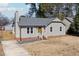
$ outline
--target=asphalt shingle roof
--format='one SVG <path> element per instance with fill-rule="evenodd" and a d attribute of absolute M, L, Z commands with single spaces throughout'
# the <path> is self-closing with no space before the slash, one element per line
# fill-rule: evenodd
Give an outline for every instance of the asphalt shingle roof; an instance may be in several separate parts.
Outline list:
<path fill-rule="evenodd" d="M 19 26 L 46 26 L 56 18 L 34 18 L 24 17 L 20 17 Z M 54 22 L 56 22 L 55 20 Z M 58 22 L 58 21 L 57 20 L 57 22 Z"/>
<path fill-rule="evenodd" d="M 66 18 L 69 22 L 73 22 L 74 19 L 71 17 L 66 17 L 65 20 Z"/>

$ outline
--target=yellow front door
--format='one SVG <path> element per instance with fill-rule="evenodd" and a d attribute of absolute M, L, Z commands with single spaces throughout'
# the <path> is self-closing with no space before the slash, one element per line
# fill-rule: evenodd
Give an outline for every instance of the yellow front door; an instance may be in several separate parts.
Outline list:
<path fill-rule="evenodd" d="M 38 27 L 38 33 L 41 33 L 42 35 L 42 27 Z"/>

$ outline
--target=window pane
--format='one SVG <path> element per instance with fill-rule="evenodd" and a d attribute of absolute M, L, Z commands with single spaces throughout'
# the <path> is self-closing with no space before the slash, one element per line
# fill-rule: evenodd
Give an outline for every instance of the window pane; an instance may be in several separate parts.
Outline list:
<path fill-rule="evenodd" d="M 62 31 L 62 27 L 60 27 L 60 31 Z"/>
<path fill-rule="evenodd" d="M 33 33 L 33 28 L 31 26 L 31 33 Z"/>
<path fill-rule="evenodd" d="M 27 29 L 27 33 L 29 33 L 29 26 Z"/>

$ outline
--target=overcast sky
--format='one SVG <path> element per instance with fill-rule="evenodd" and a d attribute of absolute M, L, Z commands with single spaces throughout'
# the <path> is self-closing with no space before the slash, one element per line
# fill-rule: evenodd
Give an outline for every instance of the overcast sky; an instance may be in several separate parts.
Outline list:
<path fill-rule="evenodd" d="M 22 15 L 27 13 L 30 6 L 29 5 L 25 5 L 25 3 L 3 3 L 5 4 L 1 3 L 0 4 L 0 11 L 2 14 L 10 19 L 14 17 L 15 10 L 16 12 L 17 10 L 21 12 L 19 13 L 22 14 Z"/>

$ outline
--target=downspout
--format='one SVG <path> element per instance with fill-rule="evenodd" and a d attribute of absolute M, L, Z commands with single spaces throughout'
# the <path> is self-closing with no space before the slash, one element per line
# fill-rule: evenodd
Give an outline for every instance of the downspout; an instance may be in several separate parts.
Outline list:
<path fill-rule="evenodd" d="M 21 27 L 19 27 L 20 29 L 20 41 L 22 41 L 21 34 Z"/>

